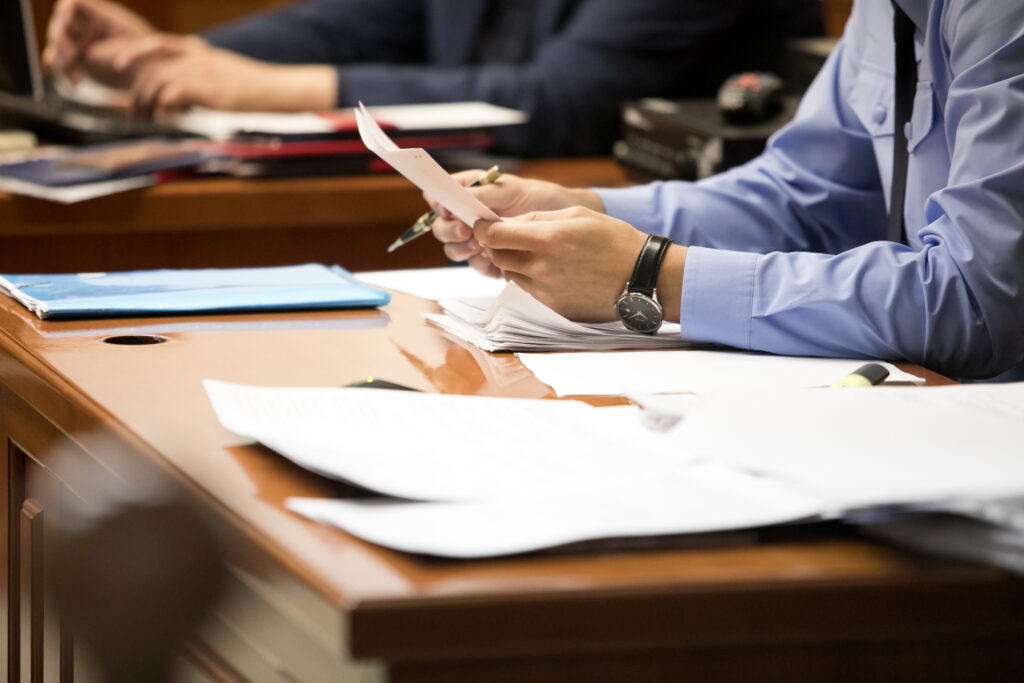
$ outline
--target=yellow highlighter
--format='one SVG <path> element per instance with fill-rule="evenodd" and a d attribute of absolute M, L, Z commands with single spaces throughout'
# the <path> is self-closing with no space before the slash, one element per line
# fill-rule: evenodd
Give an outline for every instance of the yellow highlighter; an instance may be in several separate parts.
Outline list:
<path fill-rule="evenodd" d="M 889 376 L 889 371 L 882 365 L 875 363 L 870 363 L 862 366 L 852 373 L 841 379 L 832 385 L 832 387 L 866 387 L 882 383 Z"/>

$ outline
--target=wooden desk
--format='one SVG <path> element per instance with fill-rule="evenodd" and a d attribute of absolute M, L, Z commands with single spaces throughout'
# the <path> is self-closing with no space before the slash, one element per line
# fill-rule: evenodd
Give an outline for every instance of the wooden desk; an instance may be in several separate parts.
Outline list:
<path fill-rule="evenodd" d="M 214 267 L 271 265 L 311 262 L 337 263 L 353 271 L 437 265 L 444 265 L 444 255 L 435 240 L 421 239 L 389 255 L 385 248 L 426 209 L 418 189 L 396 174 L 298 179 L 246 180 L 219 178 L 183 180 L 67 206 L 0 192 L 0 272 L 53 272 L 122 270 L 168 267 Z M 554 180 L 570 186 L 618 186 L 626 183 L 623 171 L 610 158 L 524 161 L 516 171 L 526 176 Z"/>
<path fill-rule="evenodd" d="M 52 679 L 60 634 L 30 603 L 40 583 L 47 525 L 60 516 L 60 491 L 81 490 L 79 469 L 99 463 L 116 473 L 127 462 L 144 463 L 182 485 L 230 537 L 231 590 L 189 652 L 198 677 L 226 681 L 228 672 L 259 681 L 557 681 L 578 680 L 709 681 L 999 680 L 1017 676 L 1024 661 L 1024 583 L 994 569 L 915 556 L 853 538 L 822 537 L 701 550 L 661 547 L 464 562 L 436 561 L 390 552 L 290 513 L 282 507 L 285 497 L 341 495 L 344 490 L 226 432 L 216 421 L 199 381 L 207 377 L 263 385 L 343 385 L 370 374 L 428 391 L 547 398 L 551 393 L 511 356 L 483 354 L 455 343 L 421 321 L 419 312 L 434 305 L 399 294 L 385 311 L 201 318 L 207 329 L 169 331 L 162 344 L 122 346 L 103 342 L 120 328 L 181 321 L 41 323 L 9 301 L 0 301 L 0 416 L 9 481 L 4 494 L 6 583 L 2 643 L 31 643 L 5 651 L 10 677 L 41 665 Z M 264 322 L 264 331 L 229 327 L 241 322 Z"/>

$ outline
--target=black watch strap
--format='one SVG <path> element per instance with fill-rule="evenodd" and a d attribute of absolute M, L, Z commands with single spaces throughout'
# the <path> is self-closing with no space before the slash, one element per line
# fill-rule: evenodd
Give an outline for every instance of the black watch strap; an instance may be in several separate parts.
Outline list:
<path fill-rule="evenodd" d="M 671 242 L 669 238 L 658 235 L 648 235 L 638 256 L 630 279 L 627 285 L 627 291 L 643 293 L 648 296 L 652 296 L 655 290 L 662 260 Z"/>

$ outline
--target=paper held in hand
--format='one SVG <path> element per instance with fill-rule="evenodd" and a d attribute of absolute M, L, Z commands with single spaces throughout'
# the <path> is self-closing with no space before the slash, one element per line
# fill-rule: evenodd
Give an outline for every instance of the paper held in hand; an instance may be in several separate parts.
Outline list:
<path fill-rule="evenodd" d="M 466 224 L 472 225 L 479 219 L 497 221 L 499 217 L 470 193 L 467 189 L 455 180 L 422 148 L 401 149 L 383 132 L 361 103 L 355 112 L 359 134 L 364 144 L 374 153 L 419 188 L 434 198 Z"/>

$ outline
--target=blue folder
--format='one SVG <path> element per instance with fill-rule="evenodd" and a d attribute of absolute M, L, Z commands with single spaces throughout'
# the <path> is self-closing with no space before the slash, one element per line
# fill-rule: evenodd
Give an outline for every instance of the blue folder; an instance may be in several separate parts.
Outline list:
<path fill-rule="evenodd" d="M 143 271 L 69 274 L 20 274 L 0 275 L 0 287 L 42 319 L 122 317 L 129 316 L 312 309 L 366 308 L 386 305 L 390 299 L 390 294 L 359 282 L 339 266 L 327 267 L 316 263 L 296 266 L 257 268 Z"/>

